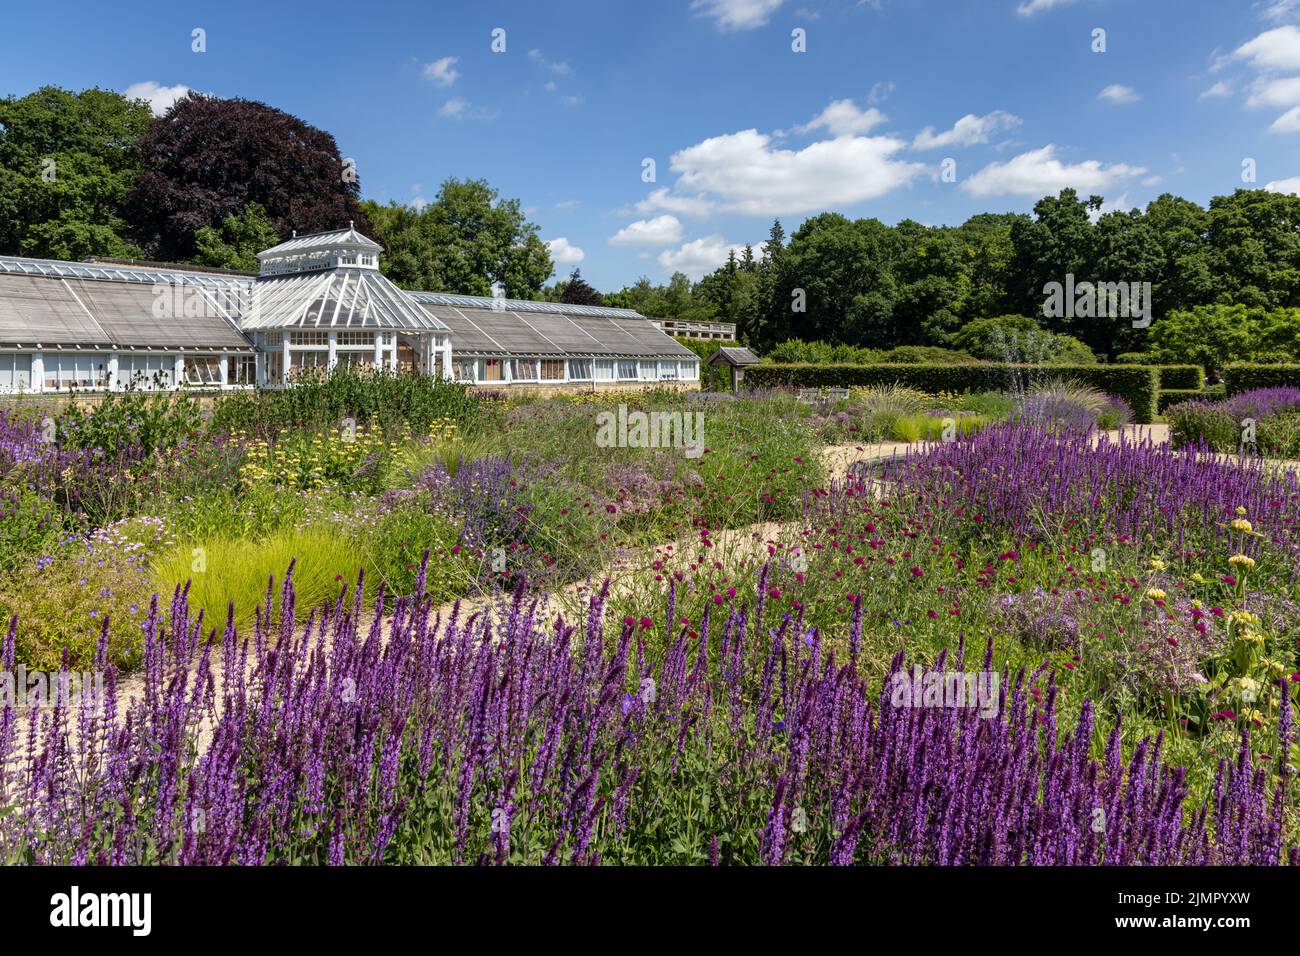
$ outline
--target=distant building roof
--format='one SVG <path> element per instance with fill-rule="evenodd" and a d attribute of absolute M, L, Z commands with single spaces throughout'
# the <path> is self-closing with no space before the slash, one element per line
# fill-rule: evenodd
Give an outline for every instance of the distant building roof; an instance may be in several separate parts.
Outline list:
<path fill-rule="evenodd" d="M 645 321 L 645 317 L 633 309 L 596 306 L 575 305 L 551 302 L 433 292 L 416 291 L 407 293 L 424 304 L 445 305 L 476 309 L 488 309 L 512 312 L 530 312 L 570 315 L 596 316 L 614 318 L 626 318 Z"/>
<path fill-rule="evenodd" d="M 749 349 L 744 347 L 719 347 L 707 363 L 712 366 L 724 363 L 734 367 L 741 367 L 759 364 L 761 360 Z"/>
<path fill-rule="evenodd" d="M 427 294 L 415 293 L 415 297 L 427 311 L 451 329 L 454 353 L 473 356 L 537 355 L 648 358 L 692 358 L 694 353 L 648 323 L 635 312 L 632 318 L 597 316 L 564 312 L 525 312 L 504 308 L 472 308 L 448 305 L 427 301 Z M 484 303 L 493 303 L 492 298 L 466 297 Z"/>

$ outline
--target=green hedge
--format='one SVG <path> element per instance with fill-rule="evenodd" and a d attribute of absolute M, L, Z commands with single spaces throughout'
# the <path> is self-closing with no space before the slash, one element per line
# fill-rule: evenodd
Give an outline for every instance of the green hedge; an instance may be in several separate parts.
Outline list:
<path fill-rule="evenodd" d="M 1300 364 L 1276 364 L 1234 363 L 1226 366 L 1223 371 L 1223 376 L 1227 394 L 1232 395 L 1253 389 L 1289 386 L 1300 387 Z"/>
<path fill-rule="evenodd" d="M 1205 383 L 1204 369 L 1199 365 L 1156 365 L 1160 378 L 1160 389 L 1165 390 L 1198 390 L 1204 387 Z"/>
<path fill-rule="evenodd" d="M 745 385 L 752 387 L 844 387 L 899 384 L 929 392 L 972 392 L 1010 389 L 1017 375 L 1022 383 L 1060 378 L 1076 380 L 1122 398 L 1131 406 L 1137 423 L 1150 423 L 1156 415 L 1160 375 L 1154 366 L 1053 366 L 976 363 L 961 365 L 907 364 L 835 365 L 791 364 L 760 364 L 745 371 Z"/>
<path fill-rule="evenodd" d="M 1186 365 L 1159 364 L 1143 353 L 1121 353 L 1114 358 L 1115 364 L 1157 367 L 1160 375 L 1160 387 L 1164 390 L 1194 390 L 1204 387 L 1205 381 L 1204 369 L 1199 365 L 1190 364 Z"/>
<path fill-rule="evenodd" d="M 1158 409 L 1161 414 L 1165 413 L 1168 408 L 1185 401 L 1198 400 L 1210 402 L 1216 402 L 1226 398 L 1226 393 L 1224 385 L 1210 385 L 1199 389 L 1162 389 L 1158 397 Z"/>

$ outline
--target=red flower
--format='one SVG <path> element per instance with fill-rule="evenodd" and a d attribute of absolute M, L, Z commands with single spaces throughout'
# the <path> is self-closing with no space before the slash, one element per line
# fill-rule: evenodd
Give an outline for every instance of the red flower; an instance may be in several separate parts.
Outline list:
<path fill-rule="evenodd" d="M 643 630 L 650 629 L 653 625 L 653 621 L 648 617 L 642 617 L 640 621 L 640 625 Z"/>

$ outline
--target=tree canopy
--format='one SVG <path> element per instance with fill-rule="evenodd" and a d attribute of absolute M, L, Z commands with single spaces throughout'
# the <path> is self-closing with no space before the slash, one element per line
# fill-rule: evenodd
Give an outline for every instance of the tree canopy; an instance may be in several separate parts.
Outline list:
<path fill-rule="evenodd" d="M 93 255 L 116 257 L 139 255 L 139 249 L 129 241 L 122 206 L 140 167 L 139 141 L 149 127 L 151 115 L 147 105 L 98 88 L 75 93 L 46 86 L 26 96 L 0 100 L 0 253 L 58 259 L 78 259 Z"/>
<path fill-rule="evenodd" d="M 126 211 L 135 239 L 150 258 L 182 262 L 196 255 L 196 236 L 203 227 L 221 228 L 228 217 L 241 215 L 253 203 L 261 206 L 279 236 L 343 228 L 351 220 L 364 231 L 367 227 L 358 205 L 359 180 L 352 168 L 344 163 L 333 136 L 289 114 L 258 102 L 241 99 L 223 99 L 192 93 L 175 103 L 165 116 L 155 119 L 141 141 L 141 169 L 127 198 Z"/>
<path fill-rule="evenodd" d="M 527 220 L 517 199 L 502 199 L 486 181 L 450 178 L 443 183 L 435 199 L 420 209 L 394 202 L 384 206 L 370 200 L 361 205 L 375 239 L 386 248 L 380 266 L 391 281 L 404 288 L 490 296 L 494 283 L 500 283 L 509 298 L 536 298 L 553 269 L 548 249 L 538 236 L 538 226 Z"/>

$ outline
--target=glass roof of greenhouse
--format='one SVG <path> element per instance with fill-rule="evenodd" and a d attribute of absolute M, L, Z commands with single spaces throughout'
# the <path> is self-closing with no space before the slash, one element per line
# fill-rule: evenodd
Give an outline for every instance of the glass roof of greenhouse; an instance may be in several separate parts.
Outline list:
<path fill-rule="evenodd" d="M 259 254 L 264 273 L 258 276 L 115 262 L 73 262 L 0 256 L 0 346 L 31 348 L 250 350 L 245 332 L 279 329 L 366 329 L 450 333 L 453 352 L 470 355 L 576 356 L 644 358 L 693 358 L 695 354 L 634 310 L 443 293 L 402 291 L 377 270 L 379 244 L 351 228 L 293 238 Z"/>

